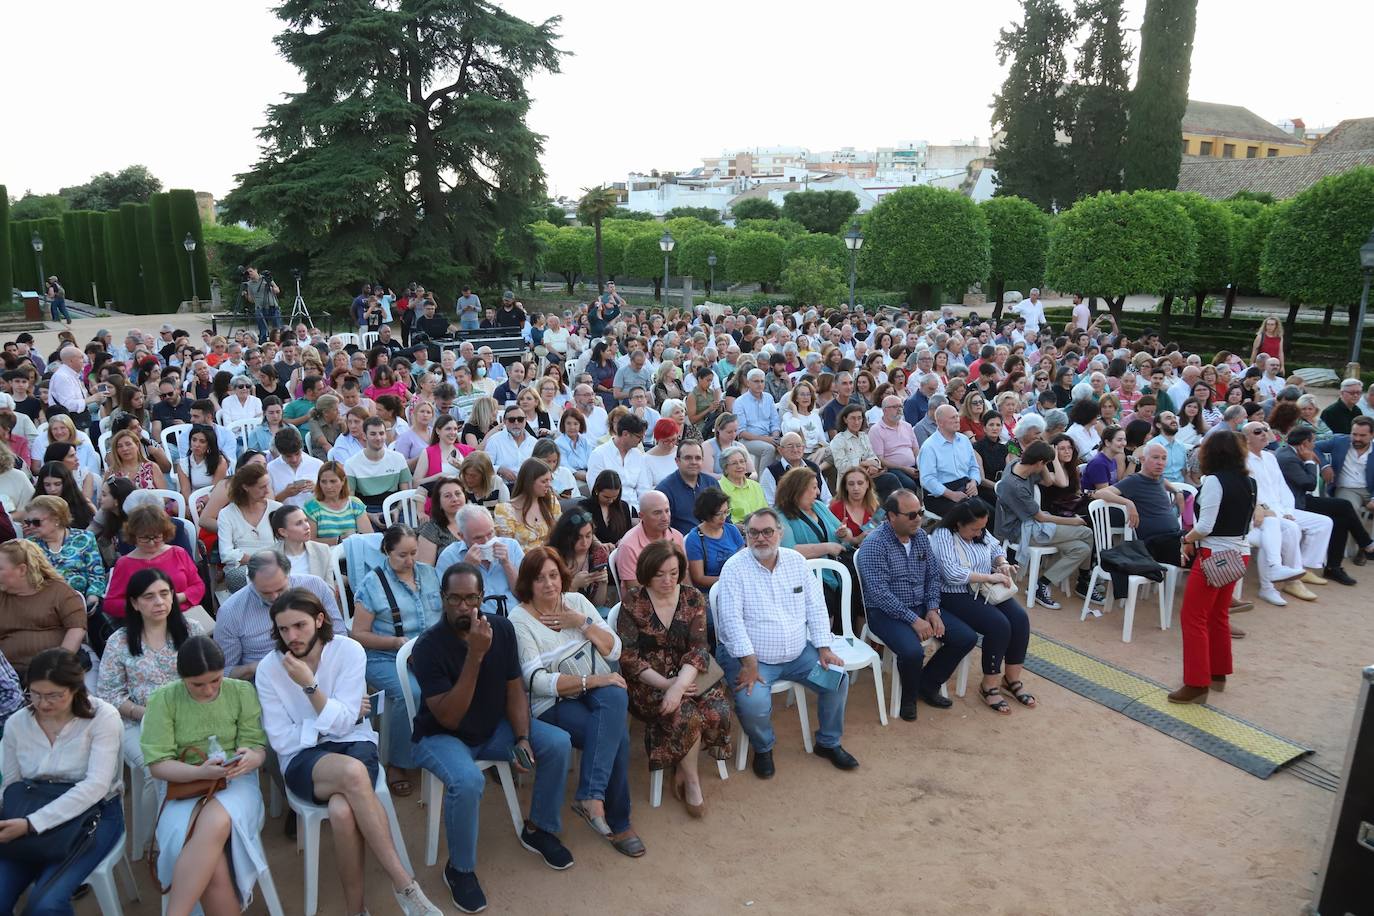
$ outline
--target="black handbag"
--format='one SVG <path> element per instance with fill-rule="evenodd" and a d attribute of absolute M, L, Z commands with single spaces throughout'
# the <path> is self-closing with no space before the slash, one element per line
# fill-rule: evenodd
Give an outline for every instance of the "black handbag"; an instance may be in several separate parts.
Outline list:
<path fill-rule="evenodd" d="M 1106 573 L 1140 576 L 1154 582 L 1162 582 L 1165 574 L 1164 567 L 1151 556 L 1145 543 L 1139 540 L 1129 540 L 1101 552 L 1099 556 L 1099 564 Z"/>
<path fill-rule="evenodd" d="M 0 856 L 37 865 L 59 864 L 45 883 L 34 890 L 32 895 L 39 895 L 77 859 L 86 853 L 92 844 L 101 820 L 101 803 L 97 804 L 69 820 L 42 833 L 29 833 L 0 846 Z M 22 780 L 5 787 L 0 815 L 4 819 L 24 819 L 74 788 L 75 783 L 43 780 Z"/>

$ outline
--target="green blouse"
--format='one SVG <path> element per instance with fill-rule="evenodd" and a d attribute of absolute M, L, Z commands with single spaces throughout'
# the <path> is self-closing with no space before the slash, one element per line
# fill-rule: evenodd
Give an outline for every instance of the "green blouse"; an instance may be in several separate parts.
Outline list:
<path fill-rule="evenodd" d="M 148 701 L 142 723 L 141 745 L 146 765 L 179 758 L 184 750 L 192 747 L 201 757 L 186 761 L 197 764 L 204 761 L 210 735 L 216 735 L 221 746 L 229 756 L 239 747 L 260 748 L 267 745 L 257 692 L 251 682 L 224 677 L 219 696 L 213 701 L 204 703 L 194 700 L 181 680 L 164 685 L 153 692 Z"/>
<path fill-rule="evenodd" d="M 812 511 L 816 517 L 815 522 L 800 514 L 795 518 L 784 517 L 781 546 L 791 548 L 807 544 L 840 543 L 837 534 L 841 524 L 836 517 L 819 498 L 813 502 Z M 823 576 L 825 583 L 833 588 L 839 588 L 841 584 L 840 577 L 832 571 L 824 571 Z"/>
<path fill-rule="evenodd" d="M 731 519 L 735 524 L 741 524 L 748 515 L 759 509 L 766 508 L 768 504 L 761 485 L 756 481 L 746 478 L 744 485 L 740 487 L 735 486 L 726 476 L 719 477 L 718 486 L 730 499 Z"/>

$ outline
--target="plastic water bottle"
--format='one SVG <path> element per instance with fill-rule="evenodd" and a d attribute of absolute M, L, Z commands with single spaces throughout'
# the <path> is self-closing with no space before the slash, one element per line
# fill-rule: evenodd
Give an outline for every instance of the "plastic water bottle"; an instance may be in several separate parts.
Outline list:
<path fill-rule="evenodd" d="M 210 735 L 208 742 L 208 746 L 207 763 L 216 764 L 221 764 L 226 760 L 226 755 L 216 735 Z"/>

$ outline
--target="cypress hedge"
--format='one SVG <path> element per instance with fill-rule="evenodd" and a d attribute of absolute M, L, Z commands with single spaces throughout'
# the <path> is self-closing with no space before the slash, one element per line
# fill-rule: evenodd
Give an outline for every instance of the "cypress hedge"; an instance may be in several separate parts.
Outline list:
<path fill-rule="evenodd" d="M 170 201 L 168 193 L 160 192 L 151 196 L 153 238 L 161 280 L 163 299 L 159 304 L 158 312 L 175 312 L 187 294 L 189 284 L 182 281 L 181 267 L 185 257 L 180 240 L 174 235 L 170 213 Z"/>
<path fill-rule="evenodd" d="M 66 211 L 62 215 L 64 235 L 67 245 L 68 257 L 65 274 L 57 274 L 65 287 L 69 297 L 83 301 L 89 296 L 89 288 L 85 281 L 86 273 L 81 254 L 80 235 L 80 218 L 77 211 Z M 84 296 L 80 291 L 84 285 L 87 291 Z"/>
<path fill-rule="evenodd" d="M 164 304 L 168 298 L 164 292 L 162 278 L 157 254 L 151 204 L 147 203 L 132 204 L 136 240 L 144 293 L 144 309 L 148 312 L 159 312 L 168 311 Z"/>
<path fill-rule="evenodd" d="M 148 298 L 144 289 L 142 268 L 138 243 L 135 204 L 131 202 L 121 204 L 113 218 L 119 222 L 120 248 L 116 255 L 124 276 L 126 301 L 122 304 L 125 310 L 146 311 Z"/>
<path fill-rule="evenodd" d="M 194 262 L 194 277 L 195 293 L 202 299 L 209 300 L 209 267 L 199 210 L 194 191 L 185 189 L 172 189 L 167 192 L 169 203 L 173 240 L 178 250 L 178 266 L 183 279 L 182 288 L 190 292 L 192 288 L 191 263 Z M 184 239 L 189 233 L 196 242 L 196 250 L 188 256 L 184 248 Z"/>
<path fill-rule="evenodd" d="M 11 254 L 12 246 L 8 244 L 0 244 L 0 302 L 7 304 L 10 300 L 15 278 L 14 262 Z M 0 185 L 0 242 L 4 242 L 10 239 L 11 235 L 7 189 L 4 185 Z"/>
<path fill-rule="evenodd" d="M 119 256 L 122 250 L 122 236 L 118 211 L 105 211 L 100 214 L 100 221 L 102 225 L 103 255 L 112 291 L 107 295 L 120 310 L 130 311 L 132 303 L 129 295 L 123 259 Z"/>
<path fill-rule="evenodd" d="M 114 301 L 116 297 L 116 287 L 109 266 L 105 236 L 106 225 L 104 213 L 97 211 L 87 211 L 85 216 L 88 227 L 92 278 L 96 286 L 96 301 L 90 304 L 99 308 L 105 301 Z"/>

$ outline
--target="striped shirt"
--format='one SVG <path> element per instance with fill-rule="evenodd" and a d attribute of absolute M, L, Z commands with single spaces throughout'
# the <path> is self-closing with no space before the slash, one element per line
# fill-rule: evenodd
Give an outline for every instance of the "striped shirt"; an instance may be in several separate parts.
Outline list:
<path fill-rule="evenodd" d="M 390 449 L 384 449 L 379 459 L 373 460 L 363 451 L 349 458 L 344 465 L 350 489 L 358 496 L 371 511 L 380 511 L 386 497 L 410 486 L 412 478 L 409 467 L 404 457 Z"/>
<path fill-rule="evenodd" d="M 1004 556 L 1004 552 L 998 542 L 986 533 L 980 542 L 969 542 L 945 528 L 938 528 L 930 537 L 931 546 L 940 570 L 942 593 L 961 593 L 969 591 L 970 572 L 990 574 L 997 559 Z"/>

